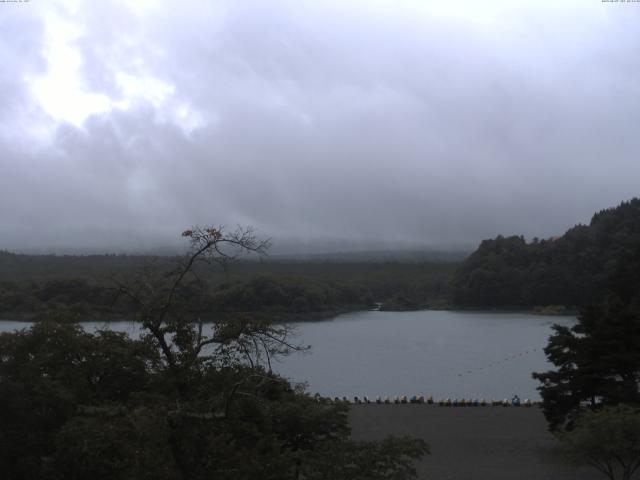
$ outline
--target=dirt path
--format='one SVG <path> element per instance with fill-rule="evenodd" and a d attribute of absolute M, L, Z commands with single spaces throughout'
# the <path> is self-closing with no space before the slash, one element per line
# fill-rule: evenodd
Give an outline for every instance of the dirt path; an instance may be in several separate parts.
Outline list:
<path fill-rule="evenodd" d="M 423 438 L 431 445 L 431 454 L 418 464 L 419 479 L 433 480 L 603 480 L 602 474 L 588 468 L 577 469 L 564 465 L 554 452 L 555 439 L 547 432 L 544 418 L 539 408 L 465 407 L 445 407 L 422 405 L 353 405 L 350 417 L 354 437 L 358 439 L 379 439 L 389 434 L 398 435 L 410 435 Z"/>

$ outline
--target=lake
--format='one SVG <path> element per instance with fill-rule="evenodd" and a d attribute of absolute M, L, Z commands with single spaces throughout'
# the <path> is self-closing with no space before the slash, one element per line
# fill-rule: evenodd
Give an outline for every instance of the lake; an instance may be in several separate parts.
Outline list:
<path fill-rule="evenodd" d="M 312 346 L 310 352 L 293 354 L 272 365 L 276 371 L 295 381 L 308 381 L 309 392 L 332 396 L 350 396 L 432 395 L 436 398 L 457 397 L 509 398 L 516 394 L 523 398 L 538 399 L 537 382 L 531 378 L 531 372 L 550 369 L 543 352 L 554 323 L 570 325 L 576 321 L 571 317 L 545 316 L 515 313 L 441 311 L 429 310 L 409 312 L 366 311 L 340 315 L 330 320 L 295 324 L 298 343 Z M 132 322 L 113 322 L 108 328 L 136 335 L 140 326 Z M 24 322 L 0 321 L 0 332 L 28 326 Z M 105 323 L 87 322 L 88 329 L 103 328 Z"/>

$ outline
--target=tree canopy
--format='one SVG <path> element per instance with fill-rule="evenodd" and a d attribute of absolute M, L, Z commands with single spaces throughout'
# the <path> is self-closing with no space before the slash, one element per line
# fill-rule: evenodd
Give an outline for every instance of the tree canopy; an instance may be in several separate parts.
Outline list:
<path fill-rule="evenodd" d="M 581 411 L 581 406 L 587 406 L 593 409 L 603 406 L 625 404 L 640 405 L 640 311 L 640 246 L 635 251 L 627 254 L 619 260 L 614 273 L 609 280 L 609 293 L 604 301 L 583 308 L 575 325 L 571 327 L 554 326 L 554 331 L 545 350 L 547 357 L 558 369 L 533 375 L 543 383 L 539 389 L 542 395 L 544 411 L 552 429 L 570 427 Z"/>
<path fill-rule="evenodd" d="M 0 335 L 0 467 L 5 478 L 20 480 L 43 479 L 252 479 L 415 479 L 414 461 L 429 451 L 423 440 L 391 437 L 381 442 L 358 442 L 350 439 L 346 405 L 326 402 L 308 395 L 301 386 L 293 385 L 270 370 L 270 358 L 300 347 L 291 341 L 289 329 L 247 316 L 231 316 L 209 328 L 185 309 L 185 293 L 200 287 L 194 264 L 225 261 L 245 251 L 260 252 L 266 244 L 258 241 L 250 230 L 239 230 L 229 233 L 214 227 L 186 231 L 183 235 L 192 243 L 188 254 L 171 270 L 142 269 L 137 276 L 119 278 L 113 288 L 137 305 L 143 332 L 138 340 L 110 331 L 87 332 L 71 320 L 36 322 L 30 329 Z"/>
<path fill-rule="evenodd" d="M 581 307 L 600 301 L 607 292 L 608 282 L 620 260 L 631 254 L 640 242 L 640 199 L 634 198 L 614 208 L 603 210 L 593 215 L 589 225 L 577 225 L 561 236 L 544 240 L 534 239 L 529 243 L 521 236 L 499 236 L 492 240 L 484 240 L 473 254 L 468 257 L 458 270 L 453 281 L 453 303 L 460 306 L 493 307 L 529 307 L 551 305 L 561 305 Z"/>
<path fill-rule="evenodd" d="M 586 463 L 599 471 L 611 480 L 630 480 L 634 474 L 640 467 L 640 410 L 623 406 L 606 408 L 593 412 L 585 412 L 579 419 L 575 428 L 559 435 L 565 453 L 570 459 L 579 463 Z"/>

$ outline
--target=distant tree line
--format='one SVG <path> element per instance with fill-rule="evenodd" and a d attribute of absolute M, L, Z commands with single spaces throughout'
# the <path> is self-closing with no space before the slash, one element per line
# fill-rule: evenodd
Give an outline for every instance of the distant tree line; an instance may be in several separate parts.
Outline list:
<path fill-rule="evenodd" d="M 186 282 L 181 287 L 185 310 L 211 316 L 236 312 L 260 312 L 265 315 L 293 318 L 307 315 L 311 317 L 332 315 L 341 312 L 372 308 L 376 302 L 382 303 L 384 309 L 397 310 L 442 307 L 450 305 L 450 281 L 457 265 L 452 263 L 382 262 L 363 263 L 307 262 L 247 262 L 236 263 L 230 272 L 193 268 L 199 275 L 200 282 Z M 175 261 L 175 257 L 77 256 L 31 256 L 0 252 L 0 315 L 6 318 L 37 317 L 53 311 L 64 311 L 85 319 L 101 315 L 130 316 L 136 308 L 130 301 L 122 298 L 114 302 L 113 277 L 127 276 L 146 266 L 165 268 Z"/>
<path fill-rule="evenodd" d="M 529 243 L 521 236 L 499 236 L 492 240 L 484 240 L 477 250 L 466 259 L 456 273 L 452 285 L 452 298 L 455 305 L 466 307 L 489 307 L 494 308 L 557 305 L 580 307 L 602 300 L 609 282 L 620 259 L 631 254 L 640 242 L 640 199 L 635 198 L 614 208 L 603 210 L 594 215 L 589 225 L 577 225 L 566 232 L 563 236 L 544 240 L 534 239 Z"/>

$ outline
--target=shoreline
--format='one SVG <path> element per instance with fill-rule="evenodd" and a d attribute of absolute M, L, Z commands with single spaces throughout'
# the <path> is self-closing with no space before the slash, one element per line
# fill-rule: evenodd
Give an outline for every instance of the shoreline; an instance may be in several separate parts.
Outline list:
<path fill-rule="evenodd" d="M 328 311 L 301 313 L 268 313 L 266 316 L 281 317 L 274 320 L 273 323 L 308 323 L 332 320 L 341 315 L 354 313 L 378 311 L 388 313 L 397 313 L 427 311 L 444 311 L 472 313 L 521 314 L 543 316 L 574 317 L 578 316 L 578 310 L 566 309 L 561 311 L 544 307 L 535 307 L 531 309 L 503 308 L 481 308 L 477 307 L 469 308 L 462 307 L 440 308 L 425 308 L 394 310 L 384 310 L 382 303 L 380 307 L 365 309 L 344 309 Z M 0 321 L 8 321 L 30 323 L 40 320 L 39 316 L 46 315 L 48 312 L 0 312 Z M 122 322 L 137 321 L 120 314 L 112 314 L 96 312 L 86 315 L 96 317 L 92 319 L 78 320 L 79 323 L 97 322 L 101 321 L 108 322 Z M 233 312 L 229 315 L 246 315 L 265 316 L 265 314 L 260 312 Z M 203 323 L 217 323 L 214 317 L 222 314 L 213 315 L 199 315 L 206 318 Z M 73 312 L 68 312 L 72 315 L 79 315 Z M 130 315 L 135 317 L 135 311 Z"/>

